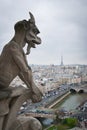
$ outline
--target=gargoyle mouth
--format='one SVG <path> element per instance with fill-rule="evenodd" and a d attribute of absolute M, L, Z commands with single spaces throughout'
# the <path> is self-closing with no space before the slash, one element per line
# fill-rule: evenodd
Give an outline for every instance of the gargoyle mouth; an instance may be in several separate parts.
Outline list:
<path fill-rule="evenodd" d="M 31 32 L 30 31 L 26 37 L 27 43 L 32 45 L 30 46 L 34 48 L 35 48 L 35 45 L 37 45 L 41 44 L 41 38 L 39 37 L 35 34 Z"/>
<path fill-rule="evenodd" d="M 30 49 L 32 48 L 36 48 L 36 44 L 37 45 L 41 44 L 41 38 L 40 38 L 37 36 L 34 37 L 34 36 L 30 38 L 29 37 L 27 38 L 26 39 L 27 44 L 28 43 L 26 56 L 27 55 L 30 53 Z M 27 39 L 29 38 L 29 40 Z"/>
<path fill-rule="evenodd" d="M 30 32 L 31 41 L 36 44 L 39 45 L 37 44 L 41 44 L 41 38 L 36 35 L 38 34 L 33 34 L 35 33 Z"/>
<path fill-rule="evenodd" d="M 32 39 L 32 42 L 38 45 L 39 44 L 41 44 L 41 38 L 37 37 L 34 39 Z"/>

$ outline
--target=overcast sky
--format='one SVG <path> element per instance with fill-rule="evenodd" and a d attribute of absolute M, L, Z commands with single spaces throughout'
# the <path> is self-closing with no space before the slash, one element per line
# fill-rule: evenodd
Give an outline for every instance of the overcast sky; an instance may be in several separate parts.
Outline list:
<path fill-rule="evenodd" d="M 38 45 L 36 49 L 31 49 L 31 53 L 30 54 L 27 58 L 29 62 L 29 64 L 57 64 L 59 65 L 61 61 L 61 55 L 63 56 L 64 64 L 87 64 L 87 14 L 87 0 L 0 0 L 0 52 L 5 44 L 9 42 L 12 38 L 14 34 L 14 25 L 17 21 L 25 19 L 29 20 L 29 16 L 28 12 L 30 11 L 34 14 L 36 21 L 36 23 L 40 31 L 41 32 L 39 36 L 40 36 L 42 40 L 42 44 Z"/>

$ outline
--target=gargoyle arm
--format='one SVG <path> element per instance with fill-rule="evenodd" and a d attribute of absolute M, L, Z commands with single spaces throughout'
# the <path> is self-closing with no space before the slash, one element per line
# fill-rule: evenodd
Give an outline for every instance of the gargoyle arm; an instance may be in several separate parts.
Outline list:
<path fill-rule="evenodd" d="M 23 81 L 24 81 L 28 88 L 29 87 L 32 91 L 32 72 L 29 68 L 25 61 L 25 59 L 22 53 L 23 52 L 19 52 L 21 51 L 15 46 L 14 45 L 11 49 L 11 51 L 12 57 L 15 63 L 19 69 L 19 74 L 18 74 Z"/>

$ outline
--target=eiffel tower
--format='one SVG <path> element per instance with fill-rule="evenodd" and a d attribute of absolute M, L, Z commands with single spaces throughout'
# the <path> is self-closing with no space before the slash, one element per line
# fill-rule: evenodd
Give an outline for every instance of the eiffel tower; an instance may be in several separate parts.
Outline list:
<path fill-rule="evenodd" d="M 61 56 L 61 64 L 59 65 L 63 66 L 64 65 L 63 62 L 63 56 Z"/>

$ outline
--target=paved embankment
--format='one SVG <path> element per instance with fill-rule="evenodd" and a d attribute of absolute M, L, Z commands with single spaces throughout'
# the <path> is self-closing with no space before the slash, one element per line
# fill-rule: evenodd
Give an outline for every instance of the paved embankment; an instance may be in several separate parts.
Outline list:
<path fill-rule="evenodd" d="M 50 104 L 48 108 L 52 108 L 53 107 L 58 103 L 60 102 L 70 94 L 70 91 L 68 92 L 62 96 L 57 99 L 59 100 L 54 101 L 51 105 Z"/>

